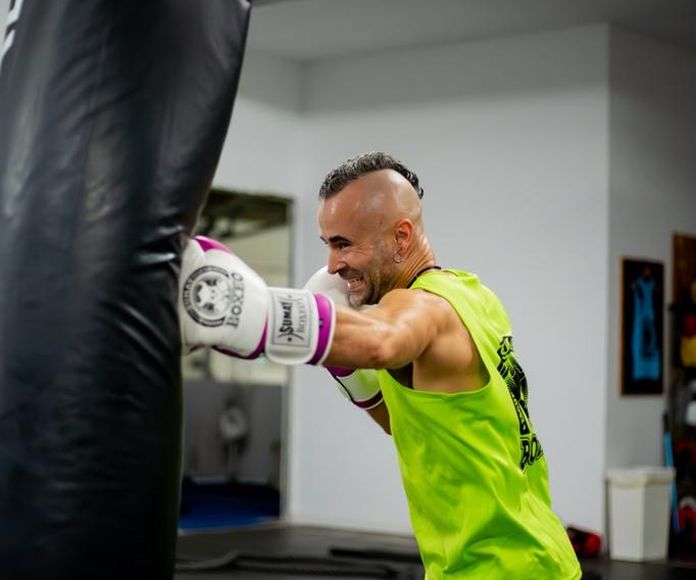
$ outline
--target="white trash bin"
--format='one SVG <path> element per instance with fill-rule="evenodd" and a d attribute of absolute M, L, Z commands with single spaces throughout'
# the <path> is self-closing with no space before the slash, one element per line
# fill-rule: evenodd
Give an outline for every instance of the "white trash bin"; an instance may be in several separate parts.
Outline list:
<path fill-rule="evenodd" d="M 634 467 L 609 469 L 607 475 L 609 486 L 609 552 L 611 559 L 637 561 L 666 559 L 667 555 L 670 520 L 670 487 L 674 477 L 674 469 L 665 467 Z"/>

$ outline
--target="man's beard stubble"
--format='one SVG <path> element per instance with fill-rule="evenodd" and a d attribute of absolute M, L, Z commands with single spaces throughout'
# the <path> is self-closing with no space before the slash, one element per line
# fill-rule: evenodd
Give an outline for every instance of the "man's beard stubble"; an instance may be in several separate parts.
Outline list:
<path fill-rule="evenodd" d="M 349 295 L 349 301 L 353 307 L 376 305 L 381 299 L 392 287 L 392 281 L 396 274 L 395 265 L 389 257 L 382 260 L 380 265 L 360 274 L 366 287 L 359 296 Z"/>

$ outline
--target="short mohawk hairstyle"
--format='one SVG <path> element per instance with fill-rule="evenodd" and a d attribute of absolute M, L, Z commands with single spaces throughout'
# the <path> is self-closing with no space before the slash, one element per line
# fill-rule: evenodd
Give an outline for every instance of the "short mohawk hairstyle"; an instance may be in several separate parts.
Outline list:
<path fill-rule="evenodd" d="M 344 162 L 326 176 L 319 190 L 319 198 L 324 199 L 328 198 L 345 188 L 348 184 L 369 173 L 385 169 L 391 169 L 396 171 L 409 181 L 420 199 L 424 196 L 424 190 L 420 185 L 417 175 L 391 156 L 383 152 L 370 152 L 355 157 Z"/>

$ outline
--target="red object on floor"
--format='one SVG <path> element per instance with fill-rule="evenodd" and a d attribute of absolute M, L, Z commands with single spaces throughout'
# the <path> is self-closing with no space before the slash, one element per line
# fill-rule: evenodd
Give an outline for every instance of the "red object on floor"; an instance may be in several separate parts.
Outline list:
<path fill-rule="evenodd" d="M 685 537 L 692 545 L 696 546 L 696 507 L 686 504 L 688 505 L 679 505 L 678 513 L 681 529 L 683 532 Z"/>
<path fill-rule="evenodd" d="M 599 556 L 601 552 L 601 536 L 597 533 L 589 530 L 585 530 L 574 527 L 568 527 L 567 532 L 573 547 L 578 557 L 583 558 L 594 558 Z"/>

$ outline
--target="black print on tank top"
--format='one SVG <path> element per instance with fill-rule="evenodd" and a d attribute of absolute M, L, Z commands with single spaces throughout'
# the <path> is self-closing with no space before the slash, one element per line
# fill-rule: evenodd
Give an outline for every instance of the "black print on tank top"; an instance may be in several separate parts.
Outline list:
<path fill-rule="evenodd" d="M 507 385 L 519 422 L 521 454 L 520 468 L 523 470 L 544 455 L 543 450 L 531 424 L 527 407 L 528 390 L 526 377 L 522 368 L 515 358 L 512 340 L 512 336 L 504 336 L 497 351 L 500 361 L 497 369 Z"/>

